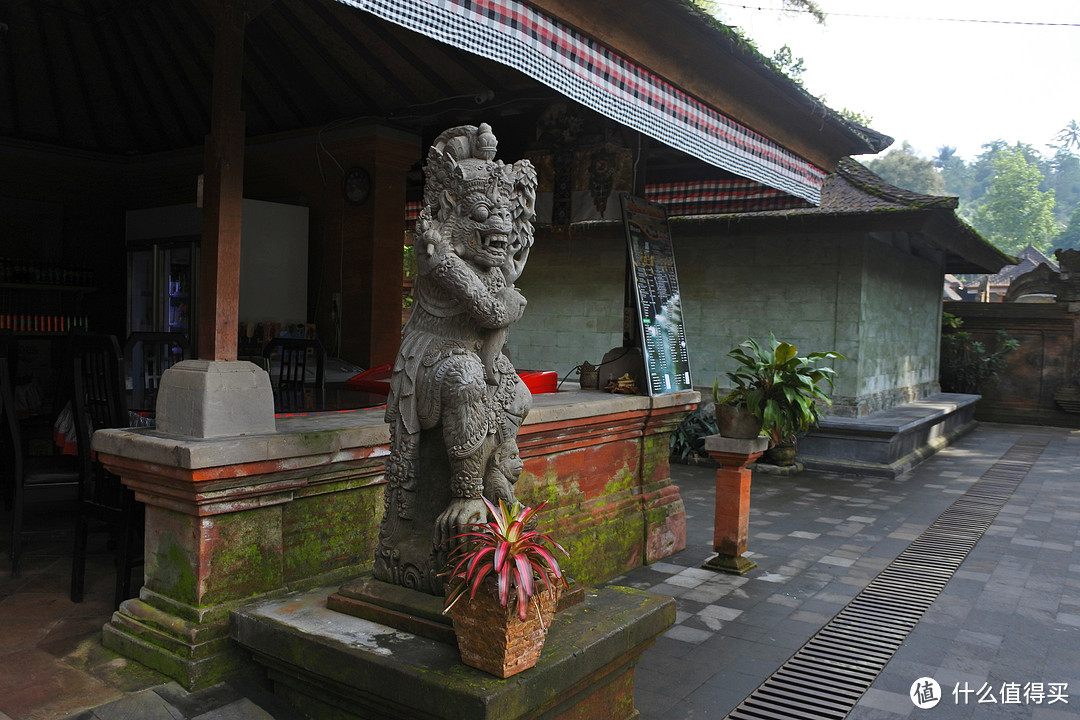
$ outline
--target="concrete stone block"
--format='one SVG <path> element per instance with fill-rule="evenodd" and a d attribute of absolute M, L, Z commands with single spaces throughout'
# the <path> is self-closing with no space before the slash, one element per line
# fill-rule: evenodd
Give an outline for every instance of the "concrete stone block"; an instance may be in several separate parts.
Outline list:
<path fill-rule="evenodd" d="M 710 435 L 705 438 L 705 451 L 749 455 L 764 452 L 768 447 L 769 438 L 763 437 L 748 439 L 730 438 L 719 435 Z"/>
<path fill-rule="evenodd" d="M 288 596 L 239 609 L 232 617 L 231 630 L 235 641 L 252 651 L 256 660 L 266 665 L 276 695 L 301 709 L 305 716 L 346 720 L 377 717 L 389 720 L 440 718 L 447 720 L 511 720 L 529 718 L 572 720 L 603 717 L 624 720 L 640 717 L 633 704 L 634 669 L 642 652 L 675 622 L 675 600 L 628 588 L 602 588 L 586 591 L 584 601 L 557 613 L 551 623 L 542 656 L 536 666 L 507 682 L 463 665 L 455 646 L 326 609 L 326 590 Z"/>
<path fill-rule="evenodd" d="M 187 360 L 176 364 L 162 375 L 156 410 L 156 425 L 158 430 L 168 434 L 200 438 L 210 438 L 275 432 L 273 393 L 268 374 L 253 363 L 241 361 L 231 362 L 199 360 Z"/>

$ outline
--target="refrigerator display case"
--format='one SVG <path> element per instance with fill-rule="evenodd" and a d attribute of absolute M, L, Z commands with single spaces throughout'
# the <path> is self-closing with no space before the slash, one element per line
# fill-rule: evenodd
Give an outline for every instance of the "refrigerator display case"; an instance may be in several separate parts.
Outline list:
<path fill-rule="evenodd" d="M 128 254 L 128 294 L 127 298 L 128 332 L 179 333 L 186 338 L 191 357 L 197 357 L 197 340 L 199 244 L 201 233 L 201 210 L 193 203 L 181 205 L 135 210 L 127 212 L 125 237 Z"/>
<path fill-rule="evenodd" d="M 194 353 L 197 336 L 198 236 L 129 242 L 128 251 L 129 263 L 128 292 L 128 332 L 166 332 L 183 333 Z"/>
<path fill-rule="evenodd" d="M 126 240 L 128 252 L 128 332 L 168 332 L 185 334 L 188 342 L 189 357 L 197 357 L 198 277 L 202 211 L 193 203 L 128 211 L 126 215 Z M 308 208 L 301 206 L 244 199 L 238 295 L 238 320 L 243 323 L 277 323 L 279 327 L 293 327 L 307 322 Z"/>

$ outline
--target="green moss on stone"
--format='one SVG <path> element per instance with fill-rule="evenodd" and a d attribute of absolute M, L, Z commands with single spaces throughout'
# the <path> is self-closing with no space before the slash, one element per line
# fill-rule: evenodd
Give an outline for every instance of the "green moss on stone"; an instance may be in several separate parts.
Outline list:
<path fill-rule="evenodd" d="M 198 600 L 198 579 L 194 569 L 194 563 L 176 537 L 170 533 L 160 534 L 155 556 L 152 561 L 156 567 L 152 575 L 151 589 L 165 596 L 189 605 L 196 605 Z"/>
<path fill-rule="evenodd" d="M 212 517 L 210 526 L 204 528 L 204 533 L 216 536 L 209 548 L 207 579 L 202 604 L 216 604 L 263 593 L 282 587 L 281 512 L 279 505 Z"/>

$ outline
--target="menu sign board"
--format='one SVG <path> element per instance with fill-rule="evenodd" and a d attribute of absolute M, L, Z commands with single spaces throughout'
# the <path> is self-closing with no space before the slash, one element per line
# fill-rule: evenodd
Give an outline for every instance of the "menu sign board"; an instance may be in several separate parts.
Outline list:
<path fill-rule="evenodd" d="M 621 197 L 623 218 L 632 268 L 631 273 L 635 304 L 650 396 L 692 389 L 690 366 L 682 319 L 682 310 L 673 250 L 664 207 L 623 193 Z"/>

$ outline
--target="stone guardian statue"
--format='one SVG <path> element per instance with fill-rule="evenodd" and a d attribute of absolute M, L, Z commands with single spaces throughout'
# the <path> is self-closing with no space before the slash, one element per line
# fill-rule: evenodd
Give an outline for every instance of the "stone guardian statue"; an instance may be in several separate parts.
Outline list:
<path fill-rule="evenodd" d="M 418 273 L 414 286 L 414 306 L 395 362 L 385 418 L 391 428 L 390 455 L 387 461 L 385 503 L 373 571 L 375 578 L 441 596 L 443 583 L 437 576 L 444 568 L 449 539 L 465 524 L 485 521 L 484 492 L 492 502 L 514 499 L 513 484 L 521 470 L 516 435 L 531 405 L 531 396 L 503 351 L 510 326 L 521 317 L 527 302 L 514 285 L 525 265 L 531 247 L 537 183 L 535 169 L 527 159 L 508 165 L 495 159 L 497 141 L 489 125 L 455 127 L 440 134 L 429 150 L 425 167 L 424 206 L 417 221 L 415 243 Z"/>

